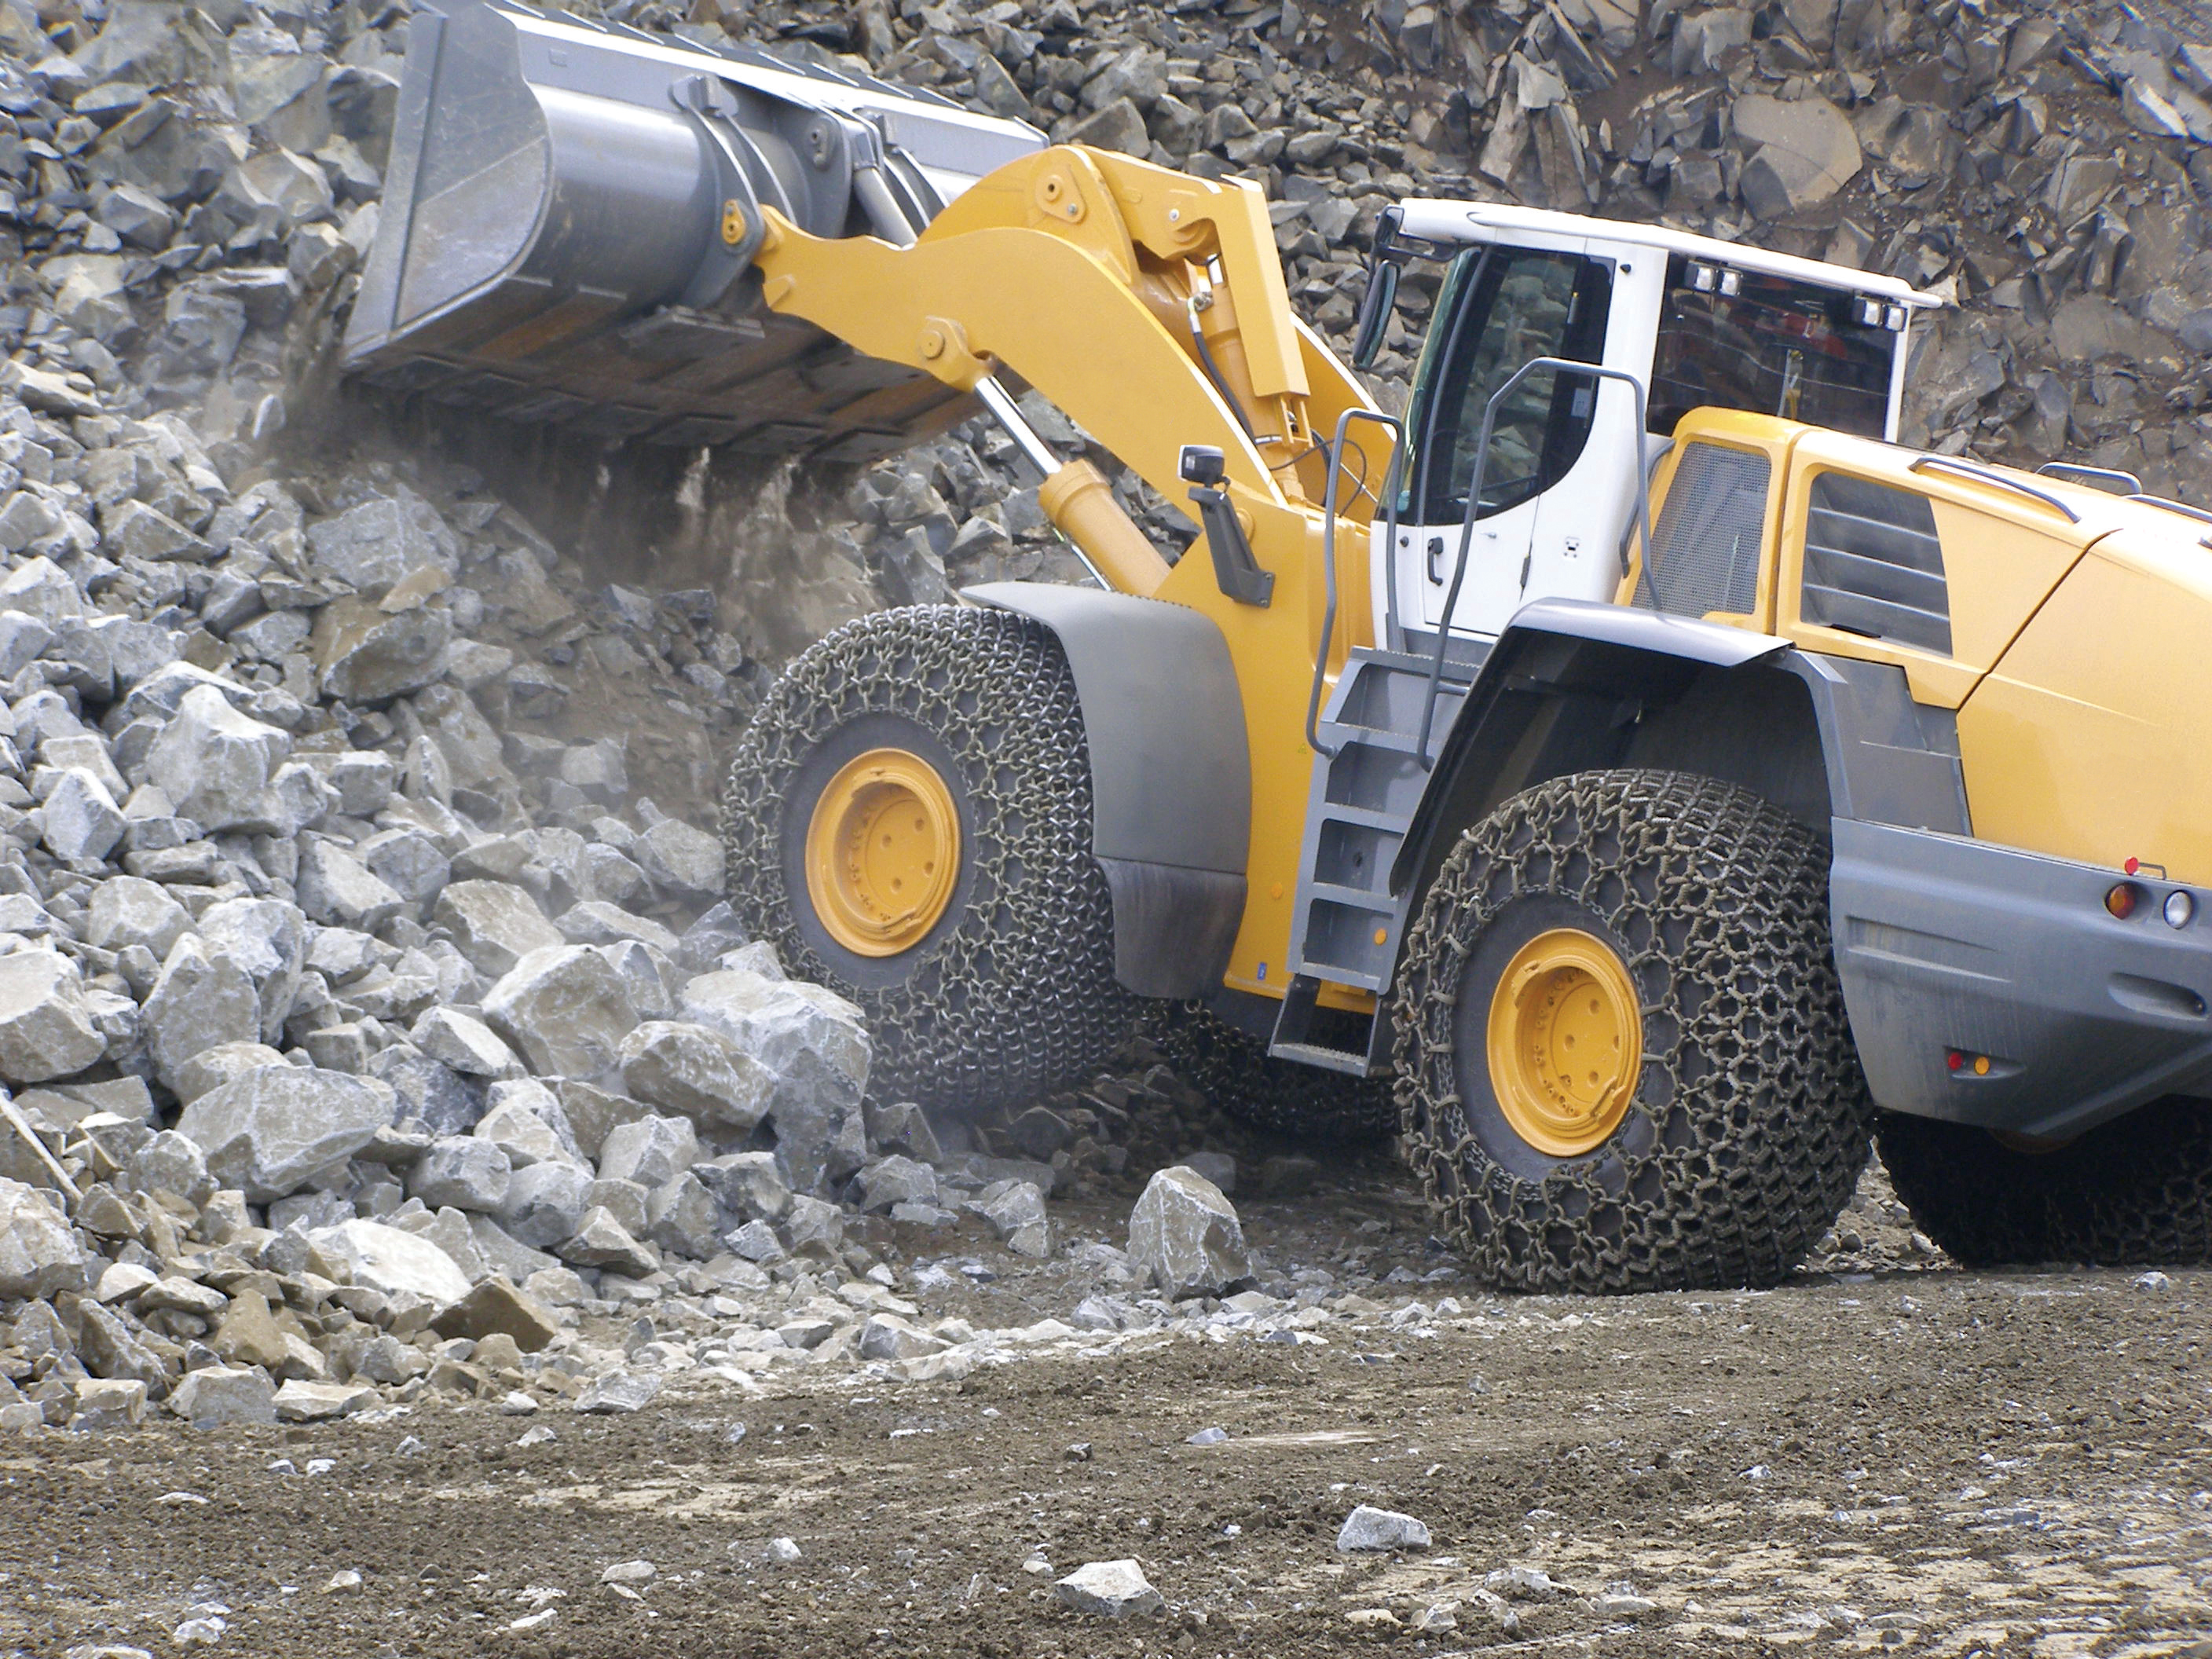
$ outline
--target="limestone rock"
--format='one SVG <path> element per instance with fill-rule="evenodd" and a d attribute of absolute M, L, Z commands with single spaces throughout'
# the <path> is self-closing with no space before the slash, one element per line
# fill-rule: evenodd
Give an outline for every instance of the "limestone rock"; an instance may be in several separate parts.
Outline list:
<path fill-rule="evenodd" d="M 309 1240 L 325 1260 L 347 1268 L 354 1283 L 386 1294 L 418 1296 L 441 1307 L 462 1301 L 471 1291 L 468 1279 L 449 1255 L 428 1241 L 394 1227 L 368 1220 L 356 1219 L 310 1232 Z"/>
<path fill-rule="evenodd" d="M 512 1177 L 512 1168 L 505 1150 L 493 1141 L 471 1135 L 442 1137 L 434 1140 L 410 1172 L 406 1182 L 408 1194 L 432 1209 L 450 1206 L 465 1211 L 495 1213 L 504 1208 Z"/>
<path fill-rule="evenodd" d="M 1178 1164 L 1154 1174 L 1132 1211 L 1127 1253 L 1162 1292 L 1171 1298 L 1219 1294 L 1251 1275 L 1238 1217 L 1233 1206 L 1219 1190 L 1194 1170 Z"/>
<path fill-rule="evenodd" d="M 620 1049 L 623 1084 L 632 1096 L 652 1105 L 684 1114 L 703 1124 L 720 1125 L 747 1133 L 758 1126 L 770 1103 L 777 1079 L 768 1066 L 716 1030 L 691 1022 L 652 1021 L 639 1026 L 625 1038 Z"/>
<path fill-rule="evenodd" d="M 1361 1504 L 1350 1513 L 1337 1535 L 1335 1548 L 1341 1553 L 1394 1550 L 1401 1548 L 1426 1549 L 1432 1541 L 1426 1524 L 1410 1516 Z"/>
<path fill-rule="evenodd" d="M 607 1136 L 600 1152 L 599 1171 L 602 1179 L 635 1181 L 649 1189 L 660 1186 L 689 1170 L 699 1158 L 699 1146 L 694 1125 L 686 1118 L 651 1115 L 616 1127 Z"/>
<path fill-rule="evenodd" d="M 227 956 L 212 953 L 198 933 L 186 933 L 173 947 L 143 1006 L 143 1025 L 158 1076 L 181 1095 L 185 1091 L 177 1086 L 185 1064 L 204 1051 L 223 1045 L 256 1043 L 263 1034 L 260 995 L 250 975 Z"/>
<path fill-rule="evenodd" d="M 50 1297 L 64 1291 L 82 1292 L 91 1287 L 97 1267 L 55 1202 L 42 1190 L 0 1176 L 0 1300 Z"/>
<path fill-rule="evenodd" d="M 75 963 L 55 950 L 34 949 L 0 957 L 0 1079 L 15 1086 L 69 1076 L 89 1066 L 106 1052 L 107 1042 L 97 1028 Z"/>
<path fill-rule="evenodd" d="M 527 890 L 514 884 L 491 880 L 464 880 L 447 886 L 434 905 L 433 919 L 450 931 L 459 951 L 482 972 L 495 976 L 508 973 L 523 957 L 534 951 L 560 947 L 564 942 L 562 933 L 546 919 Z"/>
<path fill-rule="evenodd" d="M 1114 1619 L 1158 1613 L 1164 1604 L 1163 1596 L 1149 1583 L 1137 1561 L 1131 1559 L 1089 1564 L 1054 1583 L 1059 1601 L 1079 1613 Z"/>
<path fill-rule="evenodd" d="M 562 945 L 529 951 L 490 989 L 483 1002 L 488 1023 L 520 1051 L 537 1074 L 593 1079 L 615 1070 L 619 1064 L 621 1043 L 639 1022 L 624 981 L 600 954 L 589 947 Z"/>
<path fill-rule="evenodd" d="M 187 1372 L 165 1401 L 167 1409 L 197 1429 L 275 1424 L 276 1419 L 274 1389 L 267 1374 L 258 1367 L 212 1365 Z"/>
<path fill-rule="evenodd" d="M 184 694 L 174 716 L 146 751 L 147 776 L 164 791 L 178 813 L 210 830 L 268 830 L 277 811 L 269 784 L 289 753 L 293 738 L 285 731 L 255 720 L 235 708 L 222 691 L 211 685 L 198 685 Z"/>
<path fill-rule="evenodd" d="M 494 1334 L 507 1335 L 522 1352 L 537 1352 L 550 1345 L 559 1333 L 561 1324 L 553 1311 L 502 1277 L 495 1275 L 477 1284 L 465 1297 L 441 1311 L 432 1321 L 432 1328 L 443 1338 L 465 1338 L 479 1342 Z"/>
<path fill-rule="evenodd" d="M 396 1099 L 391 1086 L 379 1080 L 289 1065 L 263 1067 L 203 1095 L 185 1109 L 176 1128 L 206 1151 L 210 1172 L 222 1187 L 242 1189 L 252 1202 L 265 1202 L 285 1196 L 366 1146 L 392 1122 Z"/>

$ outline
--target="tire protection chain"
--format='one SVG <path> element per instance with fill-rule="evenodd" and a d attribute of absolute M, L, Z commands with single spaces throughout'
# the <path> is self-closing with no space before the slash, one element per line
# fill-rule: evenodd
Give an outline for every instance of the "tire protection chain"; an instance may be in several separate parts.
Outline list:
<path fill-rule="evenodd" d="M 1347 1142 L 1378 1139 L 1395 1130 L 1398 1114 L 1389 1078 L 1364 1079 L 1271 1057 L 1259 1041 L 1212 1013 L 1202 1003 L 1175 1004 L 1162 1016 L 1153 1036 L 1163 1057 L 1184 1080 L 1206 1095 L 1213 1104 L 1249 1125 L 1291 1136 L 1324 1141 Z"/>
<path fill-rule="evenodd" d="M 1406 945 L 1394 1038 L 1401 1149 L 1479 1276 L 1497 1287 L 1538 1291 L 1630 1291 L 1773 1284 L 1791 1268 L 1840 1213 L 1869 1156 L 1872 1111 L 1846 1018 L 1829 941 L 1826 840 L 1747 790 L 1709 777 L 1650 770 L 1572 774 L 1512 798 L 1463 836 L 1443 865 Z M 1630 1117 L 1602 1148 L 1530 1181 L 1495 1164 L 1470 1130 L 1458 1096 L 1453 1042 L 1462 975 L 1486 927 L 1516 896 L 1553 894 L 1589 907 L 1629 946 L 1628 969 L 1644 1010 L 1645 1061 Z"/>
<path fill-rule="evenodd" d="M 2007 1147 L 1978 1127 L 1885 1113 L 1879 1115 L 1876 1142 L 1895 1189 L 1923 1231 L 1966 1267 L 2065 1261 L 2116 1267 L 2198 1265 L 2212 1261 L 2212 1107 L 2199 1100 L 2171 1097 L 2154 1101 L 2045 1153 L 2028 1153 Z"/>
<path fill-rule="evenodd" d="M 723 805 L 728 900 L 755 935 L 772 941 L 793 975 L 826 984 L 863 1009 L 877 1045 L 870 1094 L 969 1115 L 1019 1103 L 1086 1080 L 1109 1061 L 1143 1006 L 1115 981 L 1111 892 L 1091 851 L 1091 775 L 1073 675 L 1057 641 L 1041 624 L 1002 611 L 927 605 L 873 613 L 839 627 L 789 664 L 765 696 L 735 752 Z M 902 716 L 936 735 L 960 763 L 959 784 L 975 823 L 962 848 L 974 877 L 965 909 L 902 982 L 874 989 L 849 983 L 803 941 L 785 894 L 780 830 L 785 791 L 811 751 L 850 720 L 878 713 Z"/>

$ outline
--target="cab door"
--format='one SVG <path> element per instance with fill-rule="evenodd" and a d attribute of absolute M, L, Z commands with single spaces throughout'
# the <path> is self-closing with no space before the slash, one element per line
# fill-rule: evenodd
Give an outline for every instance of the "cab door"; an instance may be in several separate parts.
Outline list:
<path fill-rule="evenodd" d="M 1444 617 L 1488 398 L 1524 363 L 1544 356 L 1602 362 L 1614 301 L 1615 265 L 1577 241 L 1557 247 L 1487 246 L 1460 254 L 1446 283 L 1413 392 L 1412 466 L 1400 482 L 1401 532 L 1392 557 L 1401 624 L 1409 632 L 1434 632 Z M 1575 494 L 1577 477 L 1606 467 L 1589 441 L 1600 411 L 1596 378 L 1545 370 L 1528 377 L 1500 409 L 1494 422 L 1462 592 L 1449 622 L 1454 632 L 1494 639 L 1526 597 L 1589 586 L 1592 599 L 1605 596 L 1617 550 Z M 1539 550 L 1546 567 L 1541 583 L 1531 581 Z"/>

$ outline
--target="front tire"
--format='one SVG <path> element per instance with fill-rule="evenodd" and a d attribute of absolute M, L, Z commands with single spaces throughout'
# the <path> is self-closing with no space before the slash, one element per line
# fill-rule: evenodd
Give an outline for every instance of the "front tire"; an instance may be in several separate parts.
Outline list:
<path fill-rule="evenodd" d="M 2067 1261 L 2108 1266 L 2198 1265 L 2212 1261 L 2212 1102 L 2170 1096 L 2063 1143 L 2044 1147 L 2007 1145 L 1983 1129 L 1894 1114 L 1881 1114 L 1877 1143 L 1894 1188 L 1920 1229 L 1964 1267 Z"/>
<path fill-rule="evenodd" d="M 1771 1284 L 1788 1273 L 1840 1212 L 1868 1157 L 1871 1112 L 1832 963 L 1824 840 L 1746 789 L 1712 779 L 1666 772 L 1607 771 L 1571 775 L 1513 798 L 1463 836 L 1443 865 L 1408 938 L 1396 994 L 1395 1054 L 1402 1149 L 1478 1277 L 1500 1288 L 1539 1291 L 1634 1291 Z"/>
<path fill-rule="evenodd" d="M 1142 1006 L 1115 981 L 1111 893 L 1092 853 L 1089 756 L 1073 675 L 1057 641 L 1041 624 L 1002 611 L 939 605 L 874 613 L 842 627 L 793 660 L 768 693 L 737 749 L 725 798 L 726 869 L 730 903 L 752 933 L 772 942 L 793 975 L 827 985 L 862 1008 L 877 1043 L 870 1092 L 969 1118 L 1085 1082 L 1109 1060 Z"/>

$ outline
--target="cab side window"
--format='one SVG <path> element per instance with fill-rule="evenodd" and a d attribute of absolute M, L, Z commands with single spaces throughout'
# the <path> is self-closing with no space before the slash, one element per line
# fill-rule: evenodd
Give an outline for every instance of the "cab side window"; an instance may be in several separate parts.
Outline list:
<path fill-rule="evenodd" d="M 1948 656 L 1952 649 L 1946 573 L 1935 518 L 1928 499 L 1915 492 L 1837 472 L 1824 472 L 1813 480 L 1807 526 L 1801 617 L 1804 622 Z"/>
<path fill-rule="evenodd" d="M 1608 264 L 1573 254 L 1496 248 L 1464 254 L 1449 289 L 1458 306 L 1431 325 L 1445 331 L 1446 349 L 1415 395 L 1426 424 L 1419 522 L 1442 523 L 1463 518 L 1487 401 L 1529 359 L 1549 356 L 1595 362 L 1602 357 L 1613 276 Z M 1507 510 L 1543 492 L 1573 467 L 1587 443 L 1596 400 L 1595 378 L 1544 370 L 1525 380 L 1498 412 L 1486 466 L 1480 518 Z"/>

